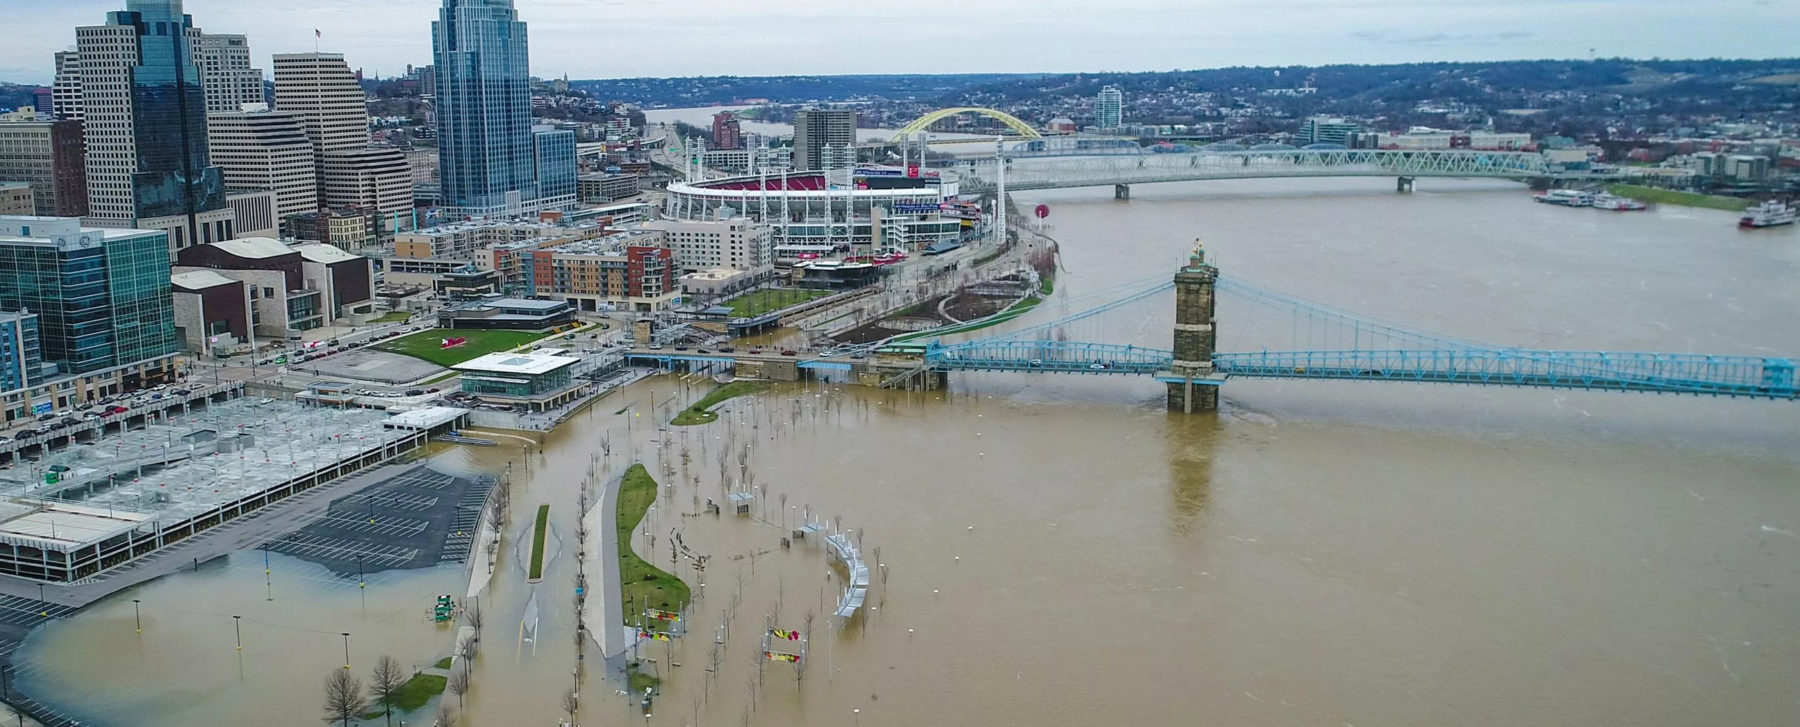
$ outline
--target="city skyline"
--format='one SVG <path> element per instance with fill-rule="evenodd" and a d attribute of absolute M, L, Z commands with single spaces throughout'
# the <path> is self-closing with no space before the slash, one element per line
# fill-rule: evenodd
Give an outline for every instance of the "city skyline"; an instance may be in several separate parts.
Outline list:
<path fill-rule="evenodd" d="M 749 7 L 709 0 L 678 17 L 653 3 L 630 0 L 520 0 L 518 7 L 537 24 L 532 73 L 543 77 L 610 78 L 650 76 L 993 72 L 1087 72 L 1159 70 L 1247 65 L 1301 65 L 1601 57 L 1779 57 L 1793 54 L 1792 45 L 1765 29 L 1785 21 L 1795 4 L 1785 0 L 1727 0 L 1705 4 L 1668 4 L 1642 0 L 1510 0 L 1450 7 L 1424 0 L 1296 0 L 1280 10 L 1244 0 L 1218 0 L 1174 6 L 1143 0 L 1130 0 L 1097 18 L 1087 6 L 1006 0 L 977 7 L 927 0 L 924 5 L 836 6 L 826 14 L 818 0 L 778 0 Z M 322 0 L 297 8 L 256 1 L 186 0 L 186 9 L 210 32 L 248 35 L 255 67 L 268 68 L 272 54 L 314 50 L 340 52 L 370 75 L 400 76 L 407 66 L 431 63 L 430 22 L 441 4 L 436 0 L 396 0 L 376 6 L 351 0 Z M 24 34 L 0 51 L 0 81 L 48 85 L 54 71 L 53 54 L 73 44 L 72 33 Z M 16 0 L 10 5 L 47 29 L 72 28 L 111 8 L 112 0 Z M 770 41 L 808 44 L 819 53 L 768 54 Z M 966 47 L 981 43 L 983 67 L 969 67 Z M 597 55 L 589 51 L 597 38 L 615 52 Z M 869 27 L 894 27 L 886 36 L 870 37 Z M 921 25 L 920 17 L 952 19 Z"/>

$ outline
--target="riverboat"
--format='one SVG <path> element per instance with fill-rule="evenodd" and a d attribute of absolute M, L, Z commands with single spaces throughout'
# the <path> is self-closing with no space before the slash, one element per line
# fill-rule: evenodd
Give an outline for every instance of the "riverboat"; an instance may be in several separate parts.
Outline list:
<path fill-rule="evenodd" d="M 1773 200 L 1769 200 L 1745 210 L 1739 221 L 1739 228 L 1752 229 L 1770 227 L 1792 224 L 1796 222 L 1797 211 L 1794 206 Z"/>
<path fill-rule="evenodd" d="M 1586 191 L 1567 189 L 1553 189 L 1533 197 L 1537 202 L 1562 206 L 1577 207 L 1588 207 L 1593 205 L 1594 196 Z"/>
<path fill-rule="evenodd" d="M 1612 195 L 1607 193 L 1602 193 L 1592 197 L 1591 206 L 1596 209 L 1615 211 L 1641 211 L 1647 209 L 1649 205 L 1634 199 Z"/>

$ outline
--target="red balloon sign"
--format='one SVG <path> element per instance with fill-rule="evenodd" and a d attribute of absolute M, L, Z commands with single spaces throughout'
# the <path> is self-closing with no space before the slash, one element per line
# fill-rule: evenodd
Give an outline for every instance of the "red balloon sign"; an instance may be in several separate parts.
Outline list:
<path fill-rule="evenodd" d="M 1048 217 L 1050 210 L 1047 204 L 1038 204 L 1035 209 L 1036 218 L 1043 219 Z"/>

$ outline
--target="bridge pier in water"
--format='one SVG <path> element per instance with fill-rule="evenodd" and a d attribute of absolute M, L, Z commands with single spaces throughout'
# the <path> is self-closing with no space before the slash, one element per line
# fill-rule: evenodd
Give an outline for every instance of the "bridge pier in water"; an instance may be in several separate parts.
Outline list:
<path fill-rule="evenodd" d="M 1206 263 L 1202 247 L 1197 243 L 1188 262 L 1174 277 L 1176 309 L 1173 336 L 1173 357 L 1170 370 L 1158 373 L 1155 378 L 1167 386 L 1167 409 L 1184 413 L 1215 411 L 1224 377 L 1216 372 L 1212 359 L 1216 344 L 1215 315 L 1215 290 L 1218 274 L 1217 267 Z"/>
<path fill-rule="evenodd" d="M 1115 184 L 1115 199 L 1127 201 L 1130 199 L 1130 186 L 1126 184 Z"/>
<path fill-rule="evenodd" d="M 1406 193 L 1414 191 L 1415 178 L 1407 176 L 1401 176 L 1397 178 L 1396 189 L 1396 193 Z"/>

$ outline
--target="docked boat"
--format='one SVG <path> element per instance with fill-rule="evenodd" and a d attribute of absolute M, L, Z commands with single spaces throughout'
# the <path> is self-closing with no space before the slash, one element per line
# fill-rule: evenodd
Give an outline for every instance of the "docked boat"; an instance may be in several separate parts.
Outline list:
<path fill-rule="evenodd" d="M 1588 207 L 1593 205 L 1594 195 L 1585 191 L 1569 189 L 1552 189 L 1542 194 L 1536 195 L 1534 199 L 1540 203 L 1574 207 Z"/>
<path fill-rule="evenodd" d="M 1592 197 L 1591 206 L 1596 209 L 1616 211 L 1639 211 L 1647 209 L 1648 205 L 1635 199 L 1617 196 L 1607 193 L 1602 193 Z"/>
<path fill-rule="evenodd" d="M 1768 200 L 1745 210 L 1739 221 L 1739 228 L 1761 228 L 1792 224 L 1796 221 L 1797 209 L 1792 205 L 1773 200 Z"/>

